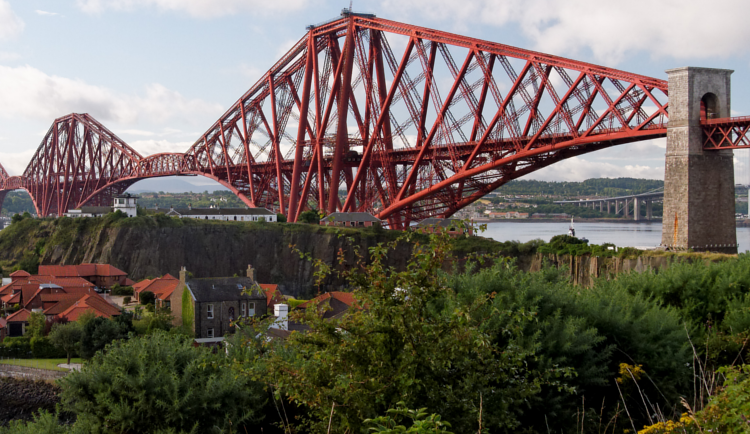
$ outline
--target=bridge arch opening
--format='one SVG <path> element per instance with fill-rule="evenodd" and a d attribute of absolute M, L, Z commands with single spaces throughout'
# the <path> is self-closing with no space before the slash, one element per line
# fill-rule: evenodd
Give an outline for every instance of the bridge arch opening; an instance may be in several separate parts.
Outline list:
<path fill-rule="evenodd" d="M 700 120 L 703 121 L 719 117 L 719 98 L 713 93 L 709 92 L 704 95 L 701 99 L 700 104 Z"/>

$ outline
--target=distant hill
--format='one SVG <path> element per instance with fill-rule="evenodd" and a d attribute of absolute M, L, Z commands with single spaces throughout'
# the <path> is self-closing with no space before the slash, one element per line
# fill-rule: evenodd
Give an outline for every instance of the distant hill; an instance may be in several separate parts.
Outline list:
<path fill-rule="evenodd" d="M 151 178 L 140 181 L 130 187 L 127 192 L 134 194 L 139 194 L 145 192 L 154 192 L 177 193 L 189 192 L 200 193 L 207 191 L 211 192 L 216 191 L 228 191 L 227 188 L 218 183 L 213 183 L 208 178 L 202 177 L 181 177 L 172 176 L 160 178 Z"/>
<path fill-rule="evenodd" d="M 659 188 L 663 188 L 664 184 L 662 180 L 627 178 L 594 178 L 579 182 L 563 182 L 528 180 L 514 180 L 495 190 L 495 193 L 506 195 L 546 195 L 560 197 L 594 196 L 609 197 L 643 193 Z"/>

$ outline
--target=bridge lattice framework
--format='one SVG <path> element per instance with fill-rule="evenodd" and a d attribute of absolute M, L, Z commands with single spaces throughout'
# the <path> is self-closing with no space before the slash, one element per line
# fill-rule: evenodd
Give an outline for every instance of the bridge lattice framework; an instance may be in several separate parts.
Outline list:
<path fill-rule="evenodd" d="M 405 228 L 415 220 L 435 216 L 447 217 L 509 181 L 565 159 L 617 145 L 666 136 L 669 110 L 667 81 L 473 38 L 344 11 L 339 19 L 314 26 L 184 153 L 164 153 L 144 157 L 88 114 L 71 114 L 55 120 L 22 176 L 10 176 L 0 166 L 0 201 L 10 189 L 27 189 L 40 216 L 58 215 L 83 205 L 107 205 L 132 184 L 145 178 L 176 175 L 203 175 L 231 189 L 247 206 L 272 208 L 295 222 L 304 210 L 371 212 L 394 228 Z M 750 118 L 703 119 L 706 151 L 749 147 Z"/>

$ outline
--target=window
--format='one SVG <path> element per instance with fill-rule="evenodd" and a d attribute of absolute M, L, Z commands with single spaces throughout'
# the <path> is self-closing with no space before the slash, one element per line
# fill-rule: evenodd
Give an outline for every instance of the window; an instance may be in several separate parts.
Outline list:
<path fill-rule="evenodd" d="M 255 304 L 256 303 L 252 302 L 248 304 L 248 316 L 254 316 L 255 314 Z"/>
<path fill-rule="evenodd" d="M 207 328 L 207 337 L 210 338 L 214 338 L 214 330 L 213 328 L 209 328 L 208 330 Z"/>
<path fill-rule="evenodd" d="M 214 315 L 214 308 L 213 304 L 208 304 L 207 307 L 207 318 L 209 319 L 213 319 Z"/>
<path fill-rule="evenodd" d="M 241 305 L 241 316 L 244 317 L 246 316 L 247 310 L 246 302 L 242 302 Z"/>

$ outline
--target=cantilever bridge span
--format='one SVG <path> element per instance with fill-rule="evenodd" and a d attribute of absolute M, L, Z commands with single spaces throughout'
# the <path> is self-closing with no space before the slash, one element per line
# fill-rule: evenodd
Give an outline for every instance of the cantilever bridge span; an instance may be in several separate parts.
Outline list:
<path fill-rule="evenodd" d="M 55 120 L 22 177 L 12 177 L 0 169 L 0 195 L 21 187 L 29 192 L 40 216 L 55 215 L 85 204 L 105 204 L 139 179 L 171 175 L 204 175 L 231 189 L 246 205 L 273 208 L 294 222 L 305 209 L 372 212 L 394 228 L 405 228 L 413 221 L 430 216 L 449 216 L 506 182 L 564 159 L 620 144 L 667 136 L 668 108 L 668 82 L 659 79 L 355 13 L 345 11 L 341 18 L 312 27 L 261 79 L 219 118 L 186 152 L 142 156 L 88 114 L 72 114 Z M 746 146 L 750 119 L 714 119 L 705 111 L 706 149 L 722 149 Z"/>

